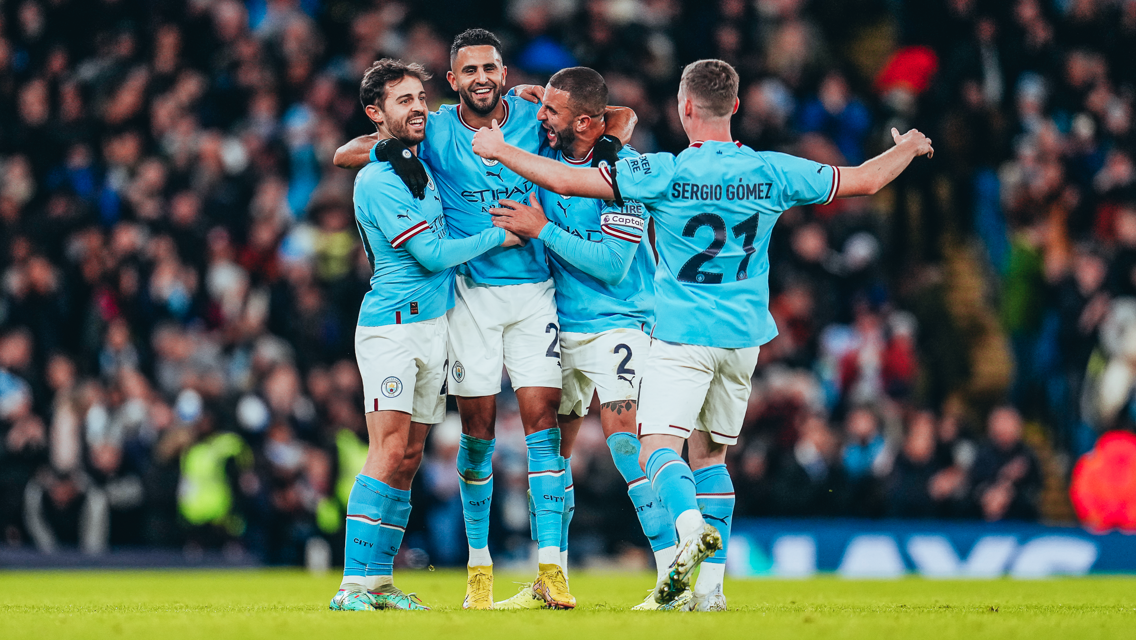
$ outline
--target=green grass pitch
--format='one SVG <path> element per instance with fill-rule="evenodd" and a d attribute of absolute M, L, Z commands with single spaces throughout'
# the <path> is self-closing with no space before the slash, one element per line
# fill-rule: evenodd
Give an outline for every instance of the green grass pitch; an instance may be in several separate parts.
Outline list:
<path fill-rule="evenodd" d="M 914 578 L 896 581 L 845 581 L 829 577 L 798 581 L 762 580 L 727 580 L 730 612 L 711 614 L 632 612 L 626 609 L 642 600 L 653 578 L 646 574 L 581 573 L 572 578 L 572 590 L 581 604 L 575 611 L 470 612 L 459 609 L 464 592 L 464 574 L 452 571 L 400 572 L 397 580 L 405 591 L 417 591 L 434 612 L 328 612 L 327 605 L 339 582 L 336 576 L 314 577 L 293 570 L 237 572 L 0 572 L 0 638 L 7 640 L 146 638 L 150 640 L 249 639 L 295 640 L 405 638 L 410 640 L 504 638 L 543 640 L 598 640 L 602 638 L 675 640 L 851 638 L 864 640 L 979 638 L 1136 638 L 1136 577 L 1103 577 L 1030 581 L 939 581 Z M 517 574 L 496 577 L 495 596 L 500 599 L 515 593 Z"/>

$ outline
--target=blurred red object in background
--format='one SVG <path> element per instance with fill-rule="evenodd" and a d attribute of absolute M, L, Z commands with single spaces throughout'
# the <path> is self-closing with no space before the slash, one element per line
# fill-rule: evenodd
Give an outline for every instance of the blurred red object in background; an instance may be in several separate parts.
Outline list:
<path fill-rule="evenodd" d="M 1136 533 L 1136 434 L 1120 431 L 1112 431 L 1101 436 L 1093 450 L 1081 457 L 1074 468 L 1070 492 L 1070 497 L 1077 515 L 1085 526 L 1095 531 L 1102 532 L 1117 528 L 1130 533 Z"/>

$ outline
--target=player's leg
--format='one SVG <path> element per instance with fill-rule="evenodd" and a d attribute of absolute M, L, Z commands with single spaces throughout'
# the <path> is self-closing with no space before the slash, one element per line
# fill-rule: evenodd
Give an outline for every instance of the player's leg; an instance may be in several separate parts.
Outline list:
<path fill-rule="evenodd" d="M 559 327 L 551 280 L 543 283 L 498 287 L 502 300 L 512 311 L 513 322 L 505 327 L 502 338 L 504 363 L 516 392 L 528 450 L 529 483 L 536 513 L 539 576 L 532 587 L 554 608 L 573 608 L 576 602 L 568 590 L 560 559 L 560 544 L 564 507 L 564 461 L 560 453 L 560 432 L 556 418 L 561 398 L 562 376 L 560 356 Z"/>
<path fill-rule="evenodd" d="M 697 429 L 688 441 L 689 458 L 695 475 L 698 503 L 705 519 L 717 528 L 722 540 L 722 547 L 714 555 L 703 562 L 694 590 L 694 597 L 684 608 L 697 611 L 717 611 L 727 609 L 723 585 L 735 498 L 733 485 L 725 463 L 727 447 L 736 443 L 741 430 L 751 391 L 752 375 L 757 363 L 759 347 L 717 351 L 718 358 L 716 375 L 708 391 L 705 403 L 699 416 Z"/>
<path fill-rule="evenodd" d="M 339 590 L 331 604 L 332 610 L 360 610 L 373 607 L 373 599 L 367 591 L 376 584 L 377 578 L 368 576 L 368 569 L 374 562 L 386 498 L 381 491 L 390 487 L 383 481 L 392 479 L 401 466 L 407 443 L 413 400 L 413 390 L 406 392 L 403 381 L 413 381 L 416 371 L 414 347 L 406 326 L 358 327 L 356 331 L 356 356 L 364 386 L 365 406 L 369 436 L 368 455 L 351 491 L 347 505 L 344 576 Z"/>
<path fill-rule="evenodd" d="M 561 566 L 566 576 L 568 572 L 568 549 L 570 524 L 575 512 L 575 495 L 571 464 L 571 455 L 583 421 L 595 391 L 595 386 L 588 374 L 586 345 L 595 334 L 560 333 L 560 348 L 562 368 L 562 387 L 560 404 L 557 413 L 557 420 L 561 435 L 561 455 L 564 460 L 564 507 L 560 543 Z"/>
<path fill-rule="evenodd" d="M 581 352 L 582 365 L 595 387 L 600 401 L 600 422 L 613 461 L 626 482 L 630 499 L 655 556 L 656 568 L 660 577 L 666 573 L 673 558 L 677 541 L 673 522 L 639 465 L 640 444 L 636 434 L 640 375 L 650 349 L 650 339 L 643 331 L 618 329 L 596 334 Z"/>
<path fill-rule="evenodd" d="M 722 547 L 702 563 L 694 589 L 693 600 L 686 606 L 691 610 L 725 610 L 726 606 L 723 585 L 735 498 L 733 485 L 725 464 L 728 445 L 715 442 L 707 431 L 696 431 L 688 441 L 688 451 L 695 478 L 698 504 L 706 521 L 716 527 L 722 539 Z M 708 398 L 708 405 L 714 399 Z"/>
<path fill-rule="evenodd" d="M 467 590 L 463 608 L 492 609 L 492 560 L 488 547 L 489 520 L 493 490 L 492 457 L 495 441 L 496 395 L 500 390 L 503 361 L 501 340 L 500 303 L 493 292 L 496 287 L 478 287 L 460 275 L 455 282 L 455 306 L 449 313 L 449 393 L 456 396 L 462 426 L 457 465 L 469 553 Z"/>
<path fill-rule="evenodd" d="M 720 537 L 714 528 L 706 524 L 698 507 L 693 472 L 680 454 L 685 440 L 693 431 L 715 372 L 715 362 L 711 350 L 706 347 L 674 344 L 653 340 L 642 384 L 638 414 L 641 447 L 640 464 L 652 486 L 675 522 L 679 542 L 675 558 L 666 577 L 656 585 L 655 598 L 659 604 L 669 604 L 687 590 L 692 572 L 705 559 L 720 547 Z"/>

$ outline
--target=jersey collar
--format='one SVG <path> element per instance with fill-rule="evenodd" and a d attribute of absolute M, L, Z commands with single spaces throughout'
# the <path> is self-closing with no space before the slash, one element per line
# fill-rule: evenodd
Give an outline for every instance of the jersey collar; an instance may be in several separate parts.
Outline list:
<path fill-rule="evenodd" d="M 695 141 L 689 145 L 692 148 L 701 148 L 705 141 L 697 140 L 699 141 Z M 743 146 L 741 142 L 735 139 L 734 143 L 739 149 Z"/>
<path fill-rule="evenodd" d="M 562 151 L 560 153 L 560 157 L 567 163 L 573 165 L 581 165 L 590 164 L 594 151 L 594 147 L 589 150 L 586 156 L 582 159 L 575 159 L 568 156 Z"/>
<path fill-rule="evenodd" d="M 510 114 L 510 107 L 508 102 L 503 95 L 501 99 L 504 106 L 505 113 L 502 119 L 498 124 L 499 128 L 504 126 L 508 119 Z M 464 120 L 462 105 L 460 101 L 458 102 L 457 109 L 459 120 L 463 126 L 472 131 L 478 131 L 478 129 L 471 126 Z"/>

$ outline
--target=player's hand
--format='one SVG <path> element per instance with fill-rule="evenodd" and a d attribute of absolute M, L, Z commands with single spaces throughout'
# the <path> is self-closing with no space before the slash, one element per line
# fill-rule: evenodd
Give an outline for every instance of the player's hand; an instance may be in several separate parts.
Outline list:
<path fill-rule="evenodd" d="M 599 167 L 601 162 L 607 162 L 608 166 L 614 171 L 614 167 L 619 158 L 618 154 L 624 145 L 619 139 L 612 135 L 608 134 L 603 134 L 597 141 L 594 146 L 593 151 L 592 167 Z"/>
<path fill-rule="evenodd" d="M 497 160 L 507 145 L 502 132 L 496 119 L 492 119 L 492 126 L 488 128 L 484 127 L 480 128 L 474 137 L 472 145 L 475 153 L 483 158 L 490 160 Z"/>
<path fill-rule="evenodd" d="M 934 151 L 931 140 L 916 129 L 911 129 L 906 133 L 901 135 L 896 128 L 892 127 L 891 132 L 896 146 L 911 149 L 914 157 L 925 155 L 929 158 L 933 157 Z"/>
<path fill-rule="evenodd" d="M 513 91 L 515 95 L 527 101 L 539 104 L 542 102 L 545 89 L 544 86 L 536 85 L 521 84 L 514 87 Z"/>
<path fill-rule="evenodd" d="M 429 181 L 426 171 L 421 162 L 409 148 L 399 140 L 395 138 L 388 138 L 379 141 L 375 147 L 375 156 L 377 160 L 389 162 L 395 172 L 403 181 L 410 190 L 414 197 L 421 200 L 425 198 L 425 191 Z"/>
<path fill-rule="evenodd" d="M 530 194 L 530 206 L 512 200 L 504 199 L 499 201 L 499 207 L 490 209 L 489 212 L 494 216 L 492 224 L 525 238 L 537 238 L 548 221 L 536 194 Z"/>
<path fill-rule="evenodd" d="M 506 238 L 501 247 L 508 247 L 523 246 L 527 241 L 510 231 L 506 230 Z"/>

